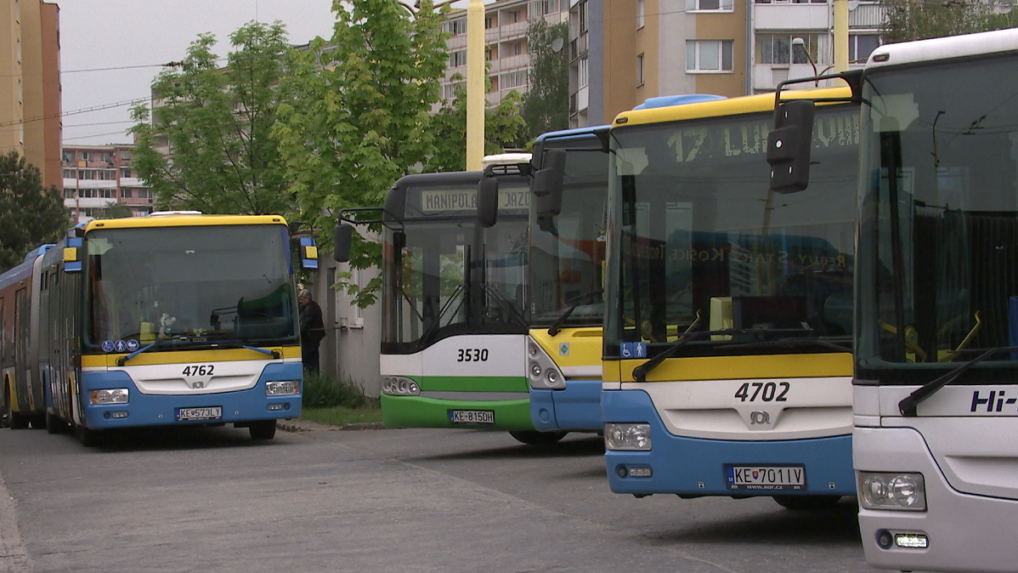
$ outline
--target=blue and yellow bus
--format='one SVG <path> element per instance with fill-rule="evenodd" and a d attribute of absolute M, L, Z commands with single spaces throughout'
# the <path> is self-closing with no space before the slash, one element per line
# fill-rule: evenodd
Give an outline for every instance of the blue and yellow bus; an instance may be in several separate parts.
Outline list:
<path fill-rule="evenodd" d="M 606 449 L 605 460 L 611 490 L 641 496 L 667 492 L 683 496 L 773 496 L 782 506 L 797 509 L 824 507 L 855 493 L 851 453 L 852 413 L 852 284 L 856 166 L 859 135 L 857 106 L 825 106 L 818 109 L 809 189 L 791 196 L 770 192 L 766 141 L 774 118 L 774 95 L 761 95 L 626 112 L 617 117 L 610 130 L 609 237 L 602 403 Z M 849 89 L 833 88 L 818 93 L 847 96 Z"/>
<path fill-rule="evenodd" d="M 37 359 L 26 366 L 37 371 L 43 389 L 34 399 L 50 433 L 72 427 L 84 445 L 96 445 L 107 430 L 149 426 L 225 424 L 248 428 L 253 439 L 272 439 L 277 420 L 299 417 L 301 410 L 302 370 L 290 229 L 281 216 L 204 216 L 196 212 L 178 212 L 112 220 L 95 220 L 71 230 L 63 241 L 41 255 L 31 297 Z M 317 251 L 310 239 L 302 239 L 298 254 L 304 268 L 317 267 Z M 24 343 L 18 331 L 13 344 Z"/>

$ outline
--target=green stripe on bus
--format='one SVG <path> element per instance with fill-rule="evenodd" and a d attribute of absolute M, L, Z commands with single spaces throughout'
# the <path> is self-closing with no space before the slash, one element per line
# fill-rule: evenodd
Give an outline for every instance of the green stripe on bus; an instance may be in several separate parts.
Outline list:
<path fill-rule="evenodd" d="M 522 431 L 531 431 L 535 429 L 531 420 L 529 399 L 481 402 L 477 401 L 442 400 L 413 396 L 405 396 L 399 397 L 382 394 L 380 399 L 384 426 L 391 428 L 407 428 L 411 427 L 430 428 L 465 428 Z M 449 410 L 485 410 L 494 412 L 494 424 L 451 424 Z"/>
<path fill-rule="evenodd" d="M 463 377 L 441 376 L 425 376 L 419 379 L 415 378 L 423 392 L 445 391 L 472 392 L 529 392 L 528 380 L 523 376 L 501 377 Z"/>

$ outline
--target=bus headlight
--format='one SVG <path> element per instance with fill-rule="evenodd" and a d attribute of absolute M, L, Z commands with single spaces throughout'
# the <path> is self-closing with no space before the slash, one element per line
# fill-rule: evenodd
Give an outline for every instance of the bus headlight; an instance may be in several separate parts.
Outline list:
<path fill-rule="evenodd" d="M 649 424 L 629 424 L 605 423 L 605 434 L 604 432 L 607 450 L 651 450 L 651 432 Z"/>
<path fill-rule="evenodd" d="M 266 382 L 266 396 L 270 396 L 293 395 L 298 393 L 300 386 L 299 381 L 292 380 L 294 381 L 270 381 Z"/>
<path fill-rule="evenodd" d="M 420 394 L 420 389 L 417 383 L 410 379 L 402 377 L 384 377 L 382 383 L 382 392 L 390 395 L 411 396 Z"/>
<path fill-rule="evenodd" d="M 92 390 L 90 393 L 90 403 L 94 405 L 117 404 L 124 404 L 129 402 L 129 389 L 122 388 L 116 389 L 108 389 Z"/>
<path fill-rule="evenodd" d="M 925 485 L 922 474 L 916 473 L 908 473 L 870 472 L 858 471 L 857 476 L 857 483 L 860 505 L 866 509 L 885 510 L 926 511 Z"/>

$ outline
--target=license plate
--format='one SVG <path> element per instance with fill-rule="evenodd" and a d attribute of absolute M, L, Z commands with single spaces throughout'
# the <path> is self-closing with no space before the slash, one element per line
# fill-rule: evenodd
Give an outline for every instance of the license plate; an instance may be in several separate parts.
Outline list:
<path fill-rule="evenodd" d="M 450 422 L 454 424 L 495 424 L 494 412 L 487 410 L 449 410 Z"/>
<path fill-rule="evenodd" d="M 176 420 L 181 421 L 208 420 L 217 420 L 221 418 L 222 414 L 222 407 L 192 407 L 190 408 L 176 408 Z"/>
<path fill-rule="evenodd" d="M 731 490 L 801 490 L 806 488 L 805 465 L 771 466 L 743 466 L 725 465 L 727 486 Z"/>

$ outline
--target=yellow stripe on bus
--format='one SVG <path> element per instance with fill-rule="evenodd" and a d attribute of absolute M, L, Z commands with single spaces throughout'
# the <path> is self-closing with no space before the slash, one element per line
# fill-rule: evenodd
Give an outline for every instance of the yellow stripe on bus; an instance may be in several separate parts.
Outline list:
<path fill-rule="evenodd" d="M 206 350 L 195 350 L 164 352 L 151 351 L 140 354 L 131 359 L 126 365 L 149 365 L 216 362 L 225 361 L 260 360 L 271 359 L 269 355 L 245 349 L 210 349 Z M 81 357 L 81 364 L 83 368 L 118 368 L 117 360 L 128 354 L 102 354 L 98 355 L 85 355 Z M 284 347 L 267 347 L 262 350 L 281 352 L 281 359 L 301 359 L 301 349 L 298 345 Z"/>
<path fill-rule="evenodd" d="M 851 353 L 824 353 L 820 354 L 800 354 L 673 358 L 667 360 L 647 374 L 647 382 L 658 382 L 771 378 L 788 378 L 850 376 L 854 373 Z M 619 377 L 612 381 L 635 382 L 632 372 L 637 367 L 645 363 L 644 359 L 638 360 L 604 361 L 604 380 L 609 381 L 609 372 Z M 617 363 L 619 370 L 613 368 Z"/>
<path fill-rule="evenodd" d="M 253 225 L 288 225 L 282 216 L 272 215 L 249 216 L 245 215 L 182 215 L 180 216 L 132 217 L 107 220 L 91 220 L 85 227 L 85 233 L 98 229 L 152 228 L 191 226 Z"/>

